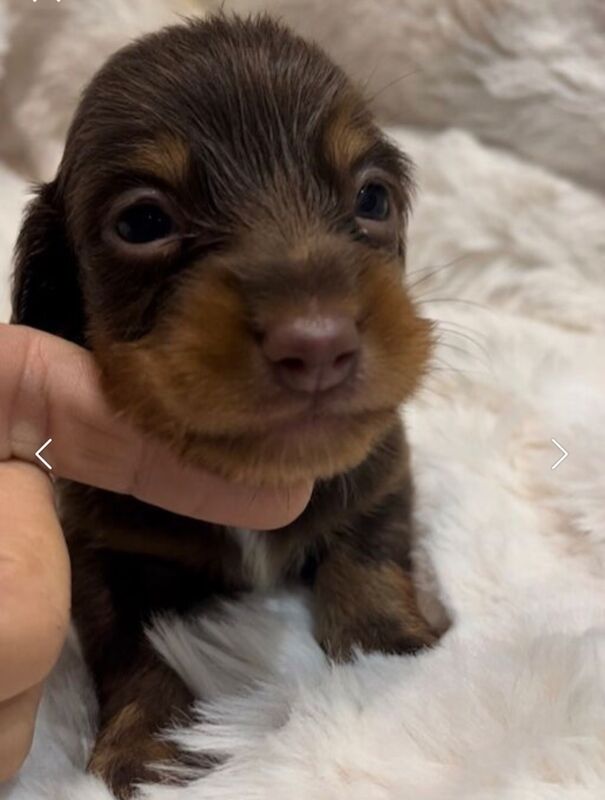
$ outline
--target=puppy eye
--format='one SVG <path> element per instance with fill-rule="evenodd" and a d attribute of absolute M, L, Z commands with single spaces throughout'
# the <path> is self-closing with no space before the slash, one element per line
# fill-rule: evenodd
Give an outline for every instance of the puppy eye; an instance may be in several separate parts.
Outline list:
<path fill-rule="evenodd" d="M 382 184 L 375 182 L 371 182 L 362 187 L 357 196 L 356 203 L 355 216 L 360 218 L 379 221 L 383 221 L 389 218 L 391 209 L 389 193 L 386 187 Z"/>
<path fill-rule="evenodd" d="M 175 232 L 176 227 L 174 221 L 168 213 L 157 204 L 148 202 L 143 202 L 131 206 L 123 210 L 119 215 L 115 223 L 115 231 L 124 242 L 134 245 L 143 245 L 167 238 Z"/>

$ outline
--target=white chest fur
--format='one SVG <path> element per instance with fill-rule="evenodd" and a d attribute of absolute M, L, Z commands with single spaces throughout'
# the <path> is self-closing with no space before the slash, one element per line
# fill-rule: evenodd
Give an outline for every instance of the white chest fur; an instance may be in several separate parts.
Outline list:
<path fill-rule="evenodd" d="M 247 529 L 234 528 L 231 532 L 241 548 L 242 568 L 245 577 L 255 589 L 269 589 L 277 583 L 280 576 L 279 564 L 272 554 L 268 538 L 271 534 L 246 530 Z"/>

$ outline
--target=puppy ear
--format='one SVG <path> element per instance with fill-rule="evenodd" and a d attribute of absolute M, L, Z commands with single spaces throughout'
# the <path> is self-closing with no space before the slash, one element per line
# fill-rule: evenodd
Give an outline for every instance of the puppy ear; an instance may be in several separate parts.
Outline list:
<path fill-rule="evenodd" d="M 68 241 L 62 204 L 58 196 L 56 183 L 41 185 L 36 196 L 27 208 L 16 246 L 12 296 L 12 313 L 11 322 L 30 326 L 62 337 L 81 344 L 84 337 L 84 323 L 82 298 L 75 255 Z"/>

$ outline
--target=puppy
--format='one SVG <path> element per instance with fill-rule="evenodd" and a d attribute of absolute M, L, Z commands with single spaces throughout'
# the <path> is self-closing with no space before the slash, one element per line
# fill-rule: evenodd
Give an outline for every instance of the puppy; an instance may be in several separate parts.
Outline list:
<path fill-rule="evenodd" d="M 409 556 L 412 493 L 407 446 L 397 407 L 415 391 L 426 369 L 431 347 L 431 324 L 419 317 L 403 286 L 404 230 L 410 199 L 410 169 L 407 159 L 382 136 L 360 94 L 323 52 L 265 16 L 246 20 L 222 15 L 165 29 L 122 49 L 101 69 L 81 98 L 56 179 L 41 188 L 28 210 L 17 246 L 12 321 L 49 331 L 91 349 L 112 405 L 146 432 L 167 442 L 183 459 L 251 485 L 287 486 L 311 478 L 315 486 L 310 505 L 299 519 L 279 532 L 245 532 L 187 519 L 125 497 L 69 482 L 60 485 L 62 517 L 73 565 L 73 614 L 100 701 L 99 732 L 89 765 L 122 798 L 130 797 L 137 783 L 164 779 L 158 763 L 184 760 L 159 734 L 167 725 L 185 720 L 193 698 L 187 687 L 152 650 L 143 631 L 154 613 L 197 610 L 214 597 L 302 579 L 312 588 L 316 637 L 331 658 L 348 659 L 354 648 L 406 654 L 431 643 L 435 636 L 417 609 Z"/>

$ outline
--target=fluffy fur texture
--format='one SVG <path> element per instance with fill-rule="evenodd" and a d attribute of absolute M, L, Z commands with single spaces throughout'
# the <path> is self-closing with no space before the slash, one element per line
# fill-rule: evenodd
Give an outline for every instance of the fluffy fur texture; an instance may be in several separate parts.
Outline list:
<path fill-rule="evenodd" d="M 153 633 L 154 642 L 197 693 L 209 698 L 201 724 L 180 737 L 195 750 L 215 749 L 232 756 L 223 769 L 188 788 L 153 788 L 146 795 L 154 800 L 261 800 L 284 797 L 341 800 L 397 800 L 408 795 L 423 800 L 595 800 L 605 794 L 605 516 L 603 462 L 605 450 L 605 360 L 602 345 L 605 322 L 603 197 L 513 155 L 490 150 L 462 130 L 434 134 L 407 129 L 395 134 L 417 163 L 421 189 L 410 232 L 410 281 L 426 303 L 426 313 L 440 320 L 442 346 L 430 383 L 408 413 L 421 535 L 416 547 L 427 609 L 437 621 L 445 608 L 455 624 L 437 649 L 418 658 L 363 657 L 353 666 L 329 668 L 311 636 L 304 597 L 271 597 L 234 607 L 232 624 L 208 621 L 192 626 L 162 620 Z M 0 792 L 11 800 L 108 800 L 105 788 L 82 773 L 93 735 L 94 707 L 75 644 L 71 643 L 47 690 L 33 753 L 20 779 Z M 586 145 L 560 148 L 561 127 L 568 131 L 565 97 L 553 89 L 560 102 L 531 106 L 545 155 L 560 150 L 561 169 L 598 180 L 600 151 Z M 480 75 L 483 54 L 492 47 L 481 26 L 474 42 L 458 38 L 445 12 L 435 16 L 471 75 Z M 518 117 L 487 86 L 489 126 L 503 130 L 501 143 L 518 152 L 529 146 L 531 130 L 506 140 Z M 517 45 L 527 60 L 539 60 L 545 30 L 539 20 L 552 4 L 540 3 Z M 553 14 L 551 19 L 573 62 L 573 53 L 595 54 L 590 26 L 574 38 L 568 23 Z M 598 126 L 594 93 L 603 70 L 577 74 L 576 94 L 593 112 L 585 117 Z M 399 11 L 398 43 L 414 39 L 416 2 Z M 481 99 L 455 119 L 460 127 L 473 130 Z M 440 96 L 455 96 L 461 84 L 443 68 Z M 571 452 L 557 471 L 549 469 L 557 457 L 553 436 Z M 588 20 L 592 2 L 574 3 L 575 17 Z M 1 181 L 0 192 L 11 201 L 7 182 Z M 532 75 L 518 85 L 526 93 Z M 310 14 L 321 32 L 322 18 Z"/>

